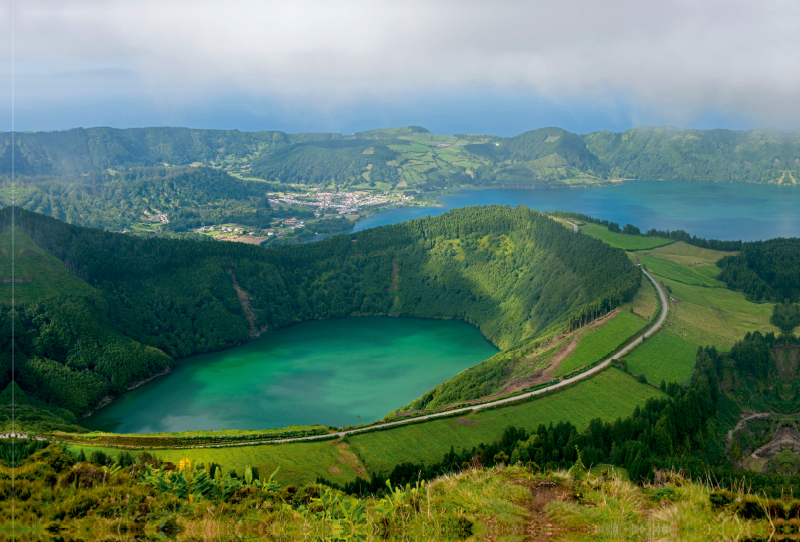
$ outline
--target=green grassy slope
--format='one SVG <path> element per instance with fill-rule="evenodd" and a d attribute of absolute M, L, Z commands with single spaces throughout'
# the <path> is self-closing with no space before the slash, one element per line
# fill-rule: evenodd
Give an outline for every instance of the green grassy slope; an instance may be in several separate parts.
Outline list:
<path fill-rule="evenodd" d="M 597 132 L 581 136 L 553 127 L 534 130 L 509 138 L 481 135 L 436 135 L 419 126 L 366 131 L 348 136 L 340 134 L 287 134 L 280 132 L 247 132 L 177 128 L 147 128 L 131 129 L 95 128 L 19 134 L 15 159 L 17 175 L 58 175 L 92 183 L 109 181 L 116 171 L 139 167 L 203 164 L 269 179 L 328 186 L 333 185 L 381 189 L 420 187 L 438 188 L 459 185 L 537 186 L 606 185 L 610 177 L 747 182 L 789 182 L 800 177 L 800 164 L 794 161 L 800 153 L 800 133 L 775 131 L 683 130 L 669 127 L 633 129 L 623 133 Z M 0 175 L 9 174 L 11 161 L 10 134 L 0 132 Z"/>
<path fill-rule="evenodd" d="M 631 253 L 652 272 L 670 292 L 670 312 L 665 327 L 665 332 L 696 346 L 713 345 L 725 351 L 748 332 L 758 330 L 762 332 L 779 332 L 778 328 L 770 324 L 769 320 L 772 313 L 772 304 L 748 301 L 743 293 L 732 291 L 717 277 L 721 269 L 715 265 L 722 257 L 738 254 L 701 248 L 681 242 Z M 676 352 L 676 365 L 686 364 L 686 351 L 683 358 Z"/>
<path fill-rule="evenodd" d="M 580 231 L 591 236 L 599 239 L 607 243 L 614 248 L 620 248 L 627 251 L 632 251 L 658 247 L 672 243 L 673 241 L 656 237 L 648 237 L 611 232 L 606 227 L 596 224 L 590 223 L 586 223 L 580 227 Z"/>
<path fill-rule="evenodd" d="M 583 335 L 579 334 L 576 338 L 579 342 L 574 352 L 560 364 L 555 373 L 557 377 L 582 367 L 587 367 L 593 363 L 603 359 L 613 350 L 647 325 L 650 322 L 630 313 L 620 312 L 601 326 L 586 330 Z"/>
<path fill-rule="evenodd" d="M 697 346 L 676 336 L 666 333 L 657 333 L 644 344 L 625 357 L 628 371 L 637 375 L 644 374 L 650 384 L 659 385 L 661 381 L 682 383 L 684 379 L 688 382 L 695 364 L 697 353 Z"/>
<path fill-rule="evenodd" d="M 661 277 L 667 278 L 690 285 L 695 285 L 705 287 L 725 287 L 724 283 L 714 278 L 719 275 L 720 269 L 715 266 L 711 266 L 691 267 L 663 259 L 659 257 L 640 254 L 638 257 L 641 263 L 645 265 L 649 271 Z"/>
<path fill-rule="evenodd" d="M 438 461 L 453 445 L 457 450 L 496 440 L 509 425 L 535 430 L 540 423 L 548 424 L 569 420 L 582 431 L 594 417 L 609 421 L 630 415 L 637 405 L 642 405 L 649 397 L 664 397 L 662 393 L 651 386 L 640 384 L 627 374 L 612 368 L 555 394 L 516 405 L 473 413 L 462 417 L 431 421 L 349 437 L 349 448 L 367 472 L 388 471 L 400 462 Z M 283 483 L 301 483 L 315 480 L 318 475 L 341 483 L 355 479 L 356 474 L 349 464 L 339 460 L 340 450 L 333 441 L 316 442 L 236 447 L 154 451 L 159 457 L 176 463 L 184 458 L 206 463 L 215 462 L 241 470 L 247 465 L 257 466 L 260 472 L 270 472 L 280 465 L 278 478 Z M 330 467 L 341 467 L 341 474 L 331 474 Z M 88 453 L 97 447 L 75 446 L 74 451 L 81 447 Z M 117 450 L 100 448 L 117 454 Z"/>

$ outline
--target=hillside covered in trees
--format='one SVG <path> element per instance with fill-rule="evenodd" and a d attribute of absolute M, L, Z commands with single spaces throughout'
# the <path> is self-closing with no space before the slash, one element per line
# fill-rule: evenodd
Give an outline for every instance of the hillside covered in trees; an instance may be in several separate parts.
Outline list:
<path fill-rule="evenodd" d="M 108 394 L 120 393 L 134 383 L 171 367 L 172 359 L 237 345 L 266 329 L 275 329 L 307 320 L 360 314 L 462 319 L 477 326 L 496 345 L 504 350 L 565 326 L 571 316 L 590 306 L 595 313 L 610 310 L 632 297 L 641 284 L 641 274 L 624 253 L 586 235 L 575 234 L 540 213 L 521 207 L 494 206 L 457 209 L 435 218 L 427 218 L 335 237 L 317 243 L 270 249 L 245 244 L 138 237 L 76 226 L 17 208 L 5 208 L 0 216 L 2 247 L 2 363 L 0 383 L 4 388 L 12 377 L 29 396 L 83 415 Z M 16 289 L 15 373 L 11 375 L 10 290 Z M 15 276 L 11 277 L 11 221 L 14 225 Z M 464 400 L 481 395 L 480 387 L 463 390 Z"/>
<path fill-rule="evenodd" d="M 727 283 L 731 288 L 744 291 L 747 297 L 755 301 L 765 301 L 797 303 L 800 299 L 800 238 L 778 239 L 743 243 L 739 254 L 722 258 L 718 264 L 722 271 L 719 279 Z"/>
<path fill-rule="evenodd" d="M 205 165 L 270 181 L 342 188 L 409 189 L 429 190 L 456 185 L 507 186 L 563 186 L 604 184 L 615 178 L 795 184 L 800 177 L 800 132 L 792 131 L 758 130 L 744 131 L 718 130 L 688 130 L 669 127 L 640 127 L 621 133 L 602 131 L 580 136 L 555 127 L 537 129 L 509 138 L 471 134 L 437 135 L 415 126 L 351 134 L 287 134 L 280 132 L 247 132 L 177 128 L 139 128 L 135 129 L 81 128 L 58 132 L 24 133 L 15 134 L 14 162 L 22 185 L 37 184 L 52 178 L 79 184 L 96 184 L 122 179 L 129 169 Z M 0 176 L 11 175 L 11 133 L 0 133 Z"/>

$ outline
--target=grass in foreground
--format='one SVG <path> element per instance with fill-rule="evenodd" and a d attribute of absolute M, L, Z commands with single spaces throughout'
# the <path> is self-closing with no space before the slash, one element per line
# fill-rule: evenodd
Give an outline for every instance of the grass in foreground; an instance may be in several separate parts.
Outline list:
<path fill-rule="evenodd" d="M 649 237 L 611 232 L 605 227 L 597 224 L 587 223 L 580 227 L 581 231 L 586 234 L 599 239 L 607 243 L 614 248 L 620 248 L 627 251 L 650 249 L 670 244 L 674 242 L 673 240 L 656 237 Z"/>
<path fill-rule="evenodd" d="M 625 357 L 627 364 L 628 371 L 637 375 L 644 374 L 650 384 L 659 385 L 661 381 L 682 383 L 685 378 L 688 383 L 695 365 L 697 353 L 697 346 L 675 336 L 661 332 L 650 338 L 641 346 Z"/>
<path fill-rule="evenodd" d="M 644 327 L 649 322 L 629 312 L 620 312 L 600 327 L 589 329 L 580 337 L 578 345 L 573 353 L 561 363 L 555 373 L 557 377 L 582 367 L 587 367 L 591 364 L 602 359 L 613 350 Z"/>
<path fill-rule="evenodd" d="M 784 533 L 797 531 L 796 519 L 774 517 L 796 514 L 796 502 L 785 505 L 747 495 L 719 492 L 670 472 L 656 472 L 656 485 L 638 486 L 611 474 L 596 476 L 578 464 L 568 471 L 539 473 L 523 465 L 465 469 L 413 487 L 395 488 L 383 495 L 356 498 L 314 483 L 296 489 L 253 480 L 209 482 L 221 490 L 186 491 L 186 481 L 193 488 L 209 473 L 203 466 L 182 464 L 168 475 L 141 464 L 109 468 L 86 462 L 79 463 L 55 445 L 24 459 L 16 471 L 17 484 L 23 483 L 25 499 L 17 499 L 11 524 L 11 500 L 0 501 L 1 532 L 11 540 L 208 540 L 217 542 L 251 540 L 471 540 L 523 540 L 535 533 L 551 540 L 729 540 L 776 535 L 774 524 Z M 0 465 L 0 483 L 9 485 L 10 469 Z M 755 505 L 748 508 L 737 505 L 741 500 Z M 769 519 L 761 512 L 773 509 Z"/>
<path fill-rule="evenodd" d="M 214 462 L 240 471 L 247 465 L 256 466 L 262 474 L 280 467 L 277 479 L 283 484 L 303 484 L 324 477 L 338 483 L 353 481 L 359 473 L 389 472 L 396 464 L 409 461 L 430 463 L 438 461 L 453 447 L 458 450 L 497 440 L 509 425 L 535 430 L 541 422 L 545 424 L 569 421 L 582 431 L 594 417 L 607 421 L 630 415 L 637 405 L 642 405 L 649 397 L 662 396 L 660 391 L 648 385 L 641 384 L 624 372 L 610 368 L 565 390 L 520 404 L 489 410 L 482 410 L 461 417 L 435 420 L 349 437 L 347 449 L 337 445 L 337 441 L 307 442 L 282 444 L 186 449 L 159 449 L 150 451 L 164 460 L 176 463 L 185 458 L 208 464 Z M 95 448 L 116 455 L 120 450 L 91 446 L 71 446 L 70 450 L 77 454 L 80 448 L 89 456 Z"/>

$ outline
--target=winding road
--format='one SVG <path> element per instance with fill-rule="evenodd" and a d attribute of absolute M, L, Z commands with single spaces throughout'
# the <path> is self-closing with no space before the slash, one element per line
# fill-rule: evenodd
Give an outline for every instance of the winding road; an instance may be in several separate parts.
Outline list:
<path fill-rule="evenodd" d="M 324 439 L 334 436 L 341 437 L 388 427 L 463 413 L 465 414 L 482 409 L 518 401 L 555 390 L 569 385 L 604 370 L 611 362 L 620 358 L 643 343 L 645 339 L 657 331 L 665 321 L 668 310 L 667 298 L 662 288 L 645 269 L 640 269 L 656 288 L 661 301 L 661 312 L 655 324 L 645 331 L 643 335 L 626 346 L 614 355 L 581 374 L 544 388 L 514 396 L 468 407 L 461 407 L 451 410 L 390 422 L 373 425 L 367 427 L 313 436 L 261 441 L 205 445 L 197 445 L 196 448 L 214 447 L 245 446 L 270 443 L 282 443 Z"/>
<path fill-rule="evenodd" d="M 519 401 L 555 390 L 572 384 L 604 370 L 609 364 L 625 355 L 642 344 L 645 339 L 657 331 L 665 321 L 668 310 L 667 298 L 662 288 L 645 269 L 641 268 L 642 273 L 650 280 L 655 287 L 661 300 L 661 312 L 655 324 L 645 331 L 643 335 L 626 346 L 614 355 L 588 370 L 573 377 L 547 387 L 514 396 L 479 404 L 396 421 L 377 424 L 361 428 L 305 437 L 300 437 L 272 440 L 264 440 L 229 443 L 198 445 L 190 446 L 194 448 L 212 448 L 236 446 L 248 446 L 326 439 L 337 436 L 341 437 L 388 427 L 448 416 L 461 413 L 466 414 L 482 409 Z M 0 438 L 8 438 L 11 434 L 0 435 Z M 17 438 L 23 438 L 27 435 L 17 434 Z M 577 232 L 578 227 L 571 223 Z"/>

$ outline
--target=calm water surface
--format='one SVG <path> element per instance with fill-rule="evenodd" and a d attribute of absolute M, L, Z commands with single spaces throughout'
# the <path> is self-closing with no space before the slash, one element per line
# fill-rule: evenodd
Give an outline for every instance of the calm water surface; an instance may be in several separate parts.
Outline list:
<path fill-rule="evenodd" d="M 350 318 L 309 322 L 273 332 L 237 348 L 179 360 L 173 375 L 156 379 L 120 397 L 86 421 L 89 428 L 123 432 L 150 432 L 201 429 L 253 429 L 310 423 L 350 425 L 377 420 L 462 370 L 493 355 L 497 351 L 474 327 L 458 322 L 387 318 Z M 442 213 L 457 207 L 494 204 L 525 205 L 532 209 L 574 211 L 644 229 L 682 229 L 699 237 L 732 240 L 751 240 L 800 236 L 800 186 L 664 181 L 630 181 L 608 188 L 536 190 L 493 189 L 440 198 L 447 206 L 436 208 L 404 207 L 376 214 L 358 223 L 354 231 Z"/>
<path fill-rule="evenodd" d="M 495 189 L 476 191 L 464 191 L 461 195 L 440 198 L 447 206 L 435 208 L 408 207 L 390 210 L 371 216 L 357 224 L 353 231 L 400 222 L 429 215 L 437 215 L 457 207 L 497 204 L 522 205 L 542 211 L 560 210 L 578 212 L 623 224 L 630 223 L 645 231 L 650 228 L 676 230 L 681 229 L 699 237 L 726 240 L 752 240 L 800 236 L 800 185 L 787 186 L 732 183 L 665 181 L 628 181 L 611 187 L 587 189 Z"/>
<path fill-rule="evenodd" d="M 86 420 L 85 425 L 92 429 L 130 433 L 194 430 L 259 429 L 298 424 L 350 425 L 377 420 L 463 370 L 494 355 L 498 350 L 482 336 L 478 329 L 463 322 L 404 318 L 354 317 L 334 320 L 313 321 L 266 333 L 261 338 L 235 348 L 178 360 L 173 374 L 157 378 L 121 396 Z"/>

